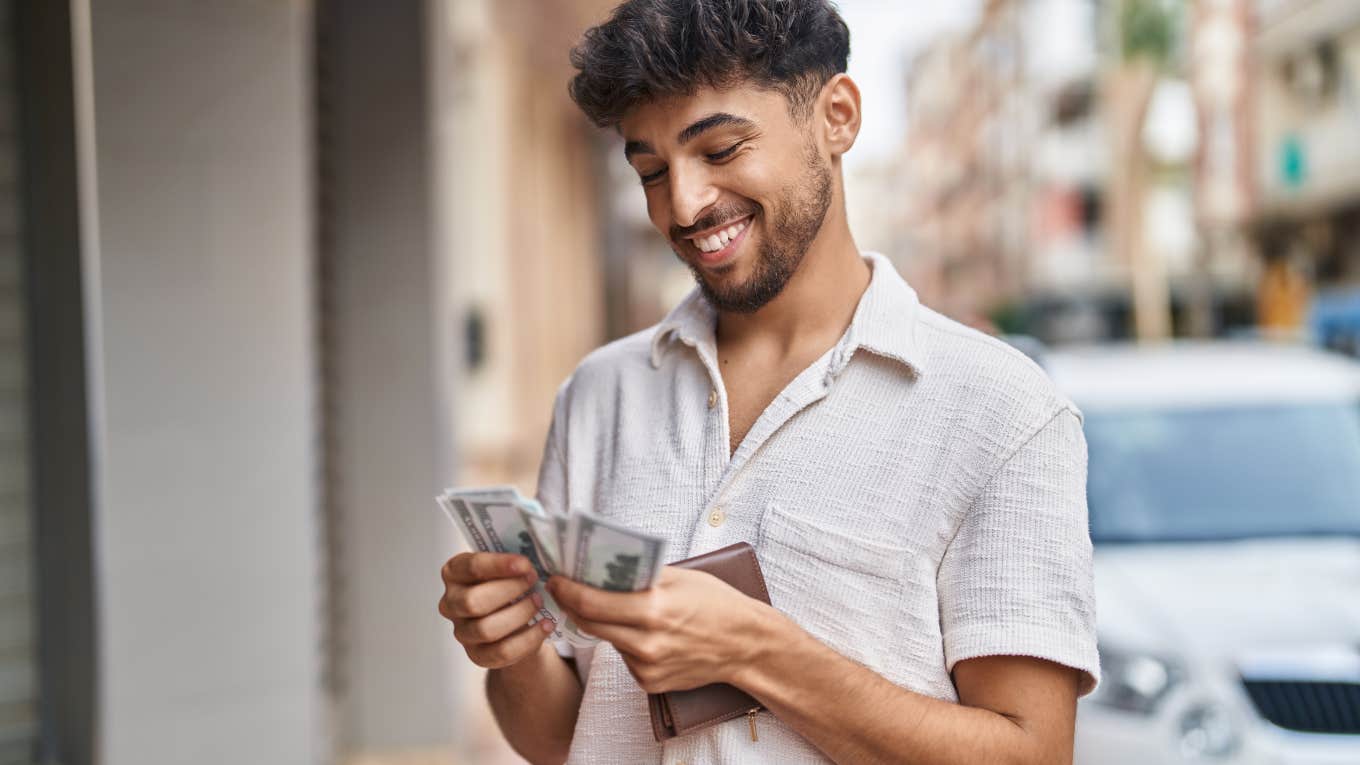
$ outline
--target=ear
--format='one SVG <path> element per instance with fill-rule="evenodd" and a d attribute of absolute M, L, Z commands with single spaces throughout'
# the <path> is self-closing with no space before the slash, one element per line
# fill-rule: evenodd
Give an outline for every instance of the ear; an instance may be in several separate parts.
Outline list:
<path fill-rule="evenodd" d="M 847 74 L 840 73 L 835 75 L 825 84 L 819 97 L 817 113 L 822 126 L 829 153 L 834 157 L 842 155 L 853 146 L 861 126 L 861 103 L 859 88 Z"/>

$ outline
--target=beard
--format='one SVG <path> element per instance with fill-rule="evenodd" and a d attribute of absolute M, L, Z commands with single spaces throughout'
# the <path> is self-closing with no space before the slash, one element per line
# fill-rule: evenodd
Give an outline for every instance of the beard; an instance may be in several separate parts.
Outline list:
<path fill-rule="evenodd" d="M 768 223 L 755 258 L 752 274 L 742 283 L 728 285 L 711 283 L 697 266 L 686 263 L 707 301 L 719 311 L 745 314 L 754 313 L 780 294 L 799 267 L 808 249 L 820 230 L 832 199 L 832 180 L 830 171 L 810 141 L 805 150 L 804 172 L 797 182 L 786 187 L 766 216 Z M 726 206 L 714 211 L 692 227 L 698 230 L 753 213 L 759 209 L 745 210 Z"/>

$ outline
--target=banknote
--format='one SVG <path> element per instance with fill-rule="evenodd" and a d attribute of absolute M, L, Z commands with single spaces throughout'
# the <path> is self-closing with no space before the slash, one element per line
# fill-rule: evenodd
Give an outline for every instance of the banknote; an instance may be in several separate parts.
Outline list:
<path fill-rule="evenodd" d="M 555 518 L 542 508 L 536 500 L 523 498 L 516 506 L 537 550 L 538 556 L 547 571 L 552 574 L 560 574 L 564 572 L 561 555 L 558 527 Z"/>
<path fill-rule="evenodd" d="M 522 496 L 512 486 L 447 490 L 436 499 L 475 550 L 519 553 L 529 558 L 541 578 L 535 589 L 544 598 L 544 605 L 534 623 L 543 618 L 551 619 L 555 626 L 554 636 L 583 647 L 599 642 L 568 620 L 542 586 L 550 574 L 559 574 L 602 589 L 625 592 L 647 589 L 655 582 L 665 557 L 666 540 L 581 509 L 567 513 L 545 510 L 536 500 Z"/>
<path fill-rule="evenodd" d="M 496 487 L 488 490 L 448 491 L 438 497 L 437 502 L 463 534 L 470 547 L 478 551 L 520 553 L 529 559 L 539 577 L 532 590 L 540 595 L 544 603 L 529 624 L 536 624 L 546 618 L 554 624 L 553 638 L 567 639 L 562 629 L 563 618 L 561 610 L 544 586 L 550 573 L 539 555 L 528 527 L 521 515 L 516 502 L 519 494 L 512 489 Z"/>
<path fill-rule="evenodd" d="M 666 542 L 663 538 L 642 532 L 612 520 L 584 511 L 575 511 L 570 517 L 568 535 L 573 551 L 570 579 L 606 590 L 622 592 L 640 591 L 650 588 L 659 574 L 665 556 Z"/>

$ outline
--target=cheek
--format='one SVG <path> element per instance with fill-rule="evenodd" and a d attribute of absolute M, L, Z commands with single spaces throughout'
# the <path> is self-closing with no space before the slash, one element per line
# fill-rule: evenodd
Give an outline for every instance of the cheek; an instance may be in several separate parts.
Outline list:
<path fill-rule="evenodd" d="M 776 169 L 761 163 L 749 162 L 732 167 L 723 175 L 722 184 L 731 194 L 759 205 L 762 209 L 769 210 L 771 200 L 779 198 L 779 192 L 787 183 Z"/>

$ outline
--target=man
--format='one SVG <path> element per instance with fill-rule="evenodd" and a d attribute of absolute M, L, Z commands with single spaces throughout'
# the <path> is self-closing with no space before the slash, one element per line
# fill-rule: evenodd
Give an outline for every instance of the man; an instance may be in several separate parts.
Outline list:
<path fill-rule="evenodd" d="M 489 668 L 487 692 L 501 729 L 513 747 L 532 762 L 615 763 L 1058 763 L 1071 761 L 1076 698 L 1097 683 L 1090 544 L 1086 526 L 1084 445 L 1078 413 L 1023 354 L 923 307 L 884 257 L 858 251 L 847 224 L 840 162 L 860 127 L 860 93 L 845 73 L 849 31 L 826 0 L 627 0 L 573 52 L 572 96 L 595 123 L 619 130 L 643 188 L 651 220 L 696 278 L 699 287 L 659 325 L 593 352 L 560 389 L 540 476 L 539 497 L 546 506 L 586 508 L 669 539 L 674 560 L 746 540 L 756 547 L 774 607 L 754 601 L 706 573 L 667 568 L 648 592 L 614 594 L 554 577 L 547 586 L 572 620 L 603 641 L 591 650 L 552 646 L 539 626 L 525 626 L 537 601 L 514 602 L 534 580 L 521 556 L 463 553 L 446 563 L 441 607 L 473 662 Z M 757 741 L 742 718 L 658 745 L 650 732 L 645 694 L 720 681 L 738 685 L 770 710 L 756 716 Z"/>

